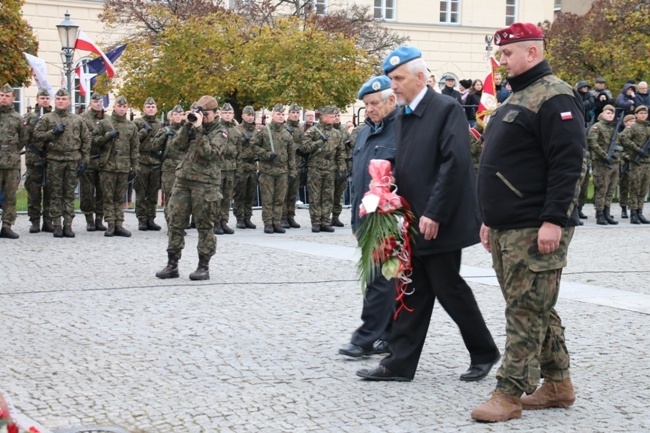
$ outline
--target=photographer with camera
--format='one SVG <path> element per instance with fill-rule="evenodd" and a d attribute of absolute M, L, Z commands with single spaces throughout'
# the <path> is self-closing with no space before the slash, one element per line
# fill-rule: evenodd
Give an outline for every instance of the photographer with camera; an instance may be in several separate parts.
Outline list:
<path fill-rule="evenodd" d="M 257 168 L 256 157 L 250 142 L 256 128 L 255 121 L 255 109 L 251 106 L 245 106 L 242 112 L 242 122 L 236 127 L 242 135 L 241 146 L 239 150 L 235 175 L 235 180 L 233 202 L 233 211 L 237 221 L 236 228 L 241 229 L 255 229 L 256 225 L 251 222 L 253 206 L 253 201 L 256 195 L 257 183 Z"/>

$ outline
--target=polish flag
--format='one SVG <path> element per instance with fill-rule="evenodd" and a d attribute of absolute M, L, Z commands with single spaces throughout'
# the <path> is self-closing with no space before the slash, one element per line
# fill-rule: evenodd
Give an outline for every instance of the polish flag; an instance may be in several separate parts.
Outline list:
<path fill-rule="evenodd" d="M 92 52 L 98 55 L 103 59 L 106 66 L 106 71 L 109 78 L 113 77 L 115 73 L 115 69 L 111 61 L 99 47 L 82 31 L 79 31 L 78 37 L 75 45 L 75 49 L 83 50 Z"/>
<path fill-rule="evenodd" d="M 489 56 L 489 71 L 483 83 L 483 89 L 479 105 L 477 109 L 476 117 L 479 124 L 483 124 L 482 126 L 486 125 L 492 112 L 497 108 L 498 104 L 494 80 L 494 73 L 499 66 L 499 64 L 493 56 Z"/>

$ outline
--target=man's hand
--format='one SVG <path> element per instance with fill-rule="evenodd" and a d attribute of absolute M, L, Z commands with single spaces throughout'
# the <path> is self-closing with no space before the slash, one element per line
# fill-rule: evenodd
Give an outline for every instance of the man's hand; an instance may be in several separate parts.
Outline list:
<path fill-rule="evenodd" d="M 275 152 L 270 152 L 269 157 L 270 160 L 273 161 L 278 157 L 278 154 Z"/>
<path fill-rule="evenodd" d="M 480 230 L 480 237 L 481 243 L 487 252 L 491 252 L 490 241 L 490 232 L 489 234 L 490 229 L 484 224 L 482 224 Z"/>
<path fill-rule="evenodd" d="M 57 137 L 61 135 L 65 130 L 66 125 L 61 123 L 56 123 L 55 127 L 53 128 L 53 132 Z"/>
<path fill-rule="evenodd" d="M 559 247 L 562 236 L 562 228 L 559 226 L 549 222 L 544 222 L 540 228 L 538 232 L 538 247 L 539 251 L 543 254 L 548 254 L 553 252 Z"/>
<path fill-rule="evenodd" d="M 148 123 L 145 123 L 144 126 L 144 130 L 148 133 L 152 130 L 152 126 Z"/>
<path fill-rule="evenodd" d="M 419 230 L 423 235 L 425 240 L 437 239 L 437 236 L 439 227 L 439 223 L 429 218 L 422 216 L 419 220 Z"/>
<path fill-rule="evenodd" d="M 107 132 L 107 136 L 110 140 L 111 139 L 119 137 L 119 131 L 115 130 L 110 130 L 112 131 Z"/>

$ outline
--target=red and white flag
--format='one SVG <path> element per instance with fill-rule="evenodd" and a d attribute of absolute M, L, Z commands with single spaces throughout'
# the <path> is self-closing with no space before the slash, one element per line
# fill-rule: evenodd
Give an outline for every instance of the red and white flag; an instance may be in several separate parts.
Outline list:
<path fill-rule="evenodd" d="M 489 71 L 484 81 L 482 93 L 476 116 L 478 122 L 484 127 L 487 123 L 492 112 L 497 108 L 498 104 L 494 80 L 494 73 L 499 66 L 499 64 L 493 56 L 489 56 Z"/>
<path fill-rule="evenodd" d="M 112 78 L 115 73 L 115 69 L 111 61 L 105 54 L 83 31 L 79 31 L 77 40 L 75 44 L 75 49 L 83 50 L 92 52 L 100 56 L 104 60 L 106 67 L 107 77 Z"/>

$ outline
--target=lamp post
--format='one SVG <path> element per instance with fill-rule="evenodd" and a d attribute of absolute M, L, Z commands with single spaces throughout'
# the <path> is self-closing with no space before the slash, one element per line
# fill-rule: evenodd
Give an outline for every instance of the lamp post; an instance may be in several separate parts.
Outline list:
<path fill-rule="evenodd" d="M 67 89 L 72 98 L 73 93 L 72 84 L 72 63 L 79 26 L 74 23 L 70 20 L 70 15 L 67 10 L 64 16 L 64 20 L 56 26 L 58 30 L 59 36 L 61 42 L 62 48 L 61 54 L 65 73 L 67 81 Z M 71 111 L 74 104 L 70 104 L 70 109 Z"/>

